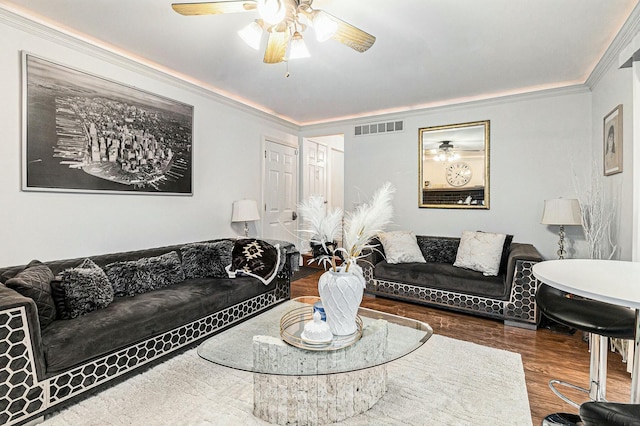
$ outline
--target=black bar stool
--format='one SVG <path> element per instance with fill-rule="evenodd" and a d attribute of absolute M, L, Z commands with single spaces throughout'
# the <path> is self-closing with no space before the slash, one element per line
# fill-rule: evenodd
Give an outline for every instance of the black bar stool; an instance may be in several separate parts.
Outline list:
<path fill-rule="evenodd" d="M 630 404 L 603 402 L 585 402 L 580 408 L 580 416 L 584 426 L 600 426 L 604 425 L 615 426 L 640 426 L 640 404 Z"/>
<path fill-rule="evenodd" d="M 563 400 L 578 409 L 581 405 L 564 396 L 555 386 L 560 385 L 587 393 L 592 401 L 606 401 L 606 386 L 608 343 L 608 338 L 634 339 L 635 321 L 635 311 L 623 307 L 589 299 L 567 297 L 567 293 L 544 284 L 538 288 L 536 295 L 537 306 L 545 316 L 552 320 L 569 327 L 589 333 L 590 361 L 590 381 L 588 389 L 559 380 L 552 380 L 548 383 L 552 391 Z M 572 414 L 558 413 L 547 416 L 542 425 L 565 424 L 574 424 L 580 421 L 580 417 Z"/>

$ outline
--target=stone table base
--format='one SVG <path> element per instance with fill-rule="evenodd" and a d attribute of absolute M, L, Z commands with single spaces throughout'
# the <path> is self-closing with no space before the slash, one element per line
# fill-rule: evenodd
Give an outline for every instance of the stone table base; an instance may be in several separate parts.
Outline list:
<path fill-rule="evenodd" d="M 370 409 L 386 392 L 386 379 L 387 375 L 386 364 L 376 367 L 352 372 L 318 376 L 279 376 L 254 373 L 254 415 L 268 422 L 281 425 L 313 425 L 337 422 L 362 413 Z"/>
<path fill-rule="evenodd" d="M 386 321 L 378 320 L 364 329 L 362 338 L 352 346 L 337 351 L 308 351 L 287 345 L 281 339 L 268 336 L 253 336 L 254 366 L 256 371 L 270 372 L 270 374 L 254 373 L 254 415 L 268 422 L 284 425 L 313 425 L 337 422 L 367 411 L 386 393 L 387 370 L 384 361 L 387 348 L 388 325 Z M 362 368 L 368 365 L 373 367 Z"/>

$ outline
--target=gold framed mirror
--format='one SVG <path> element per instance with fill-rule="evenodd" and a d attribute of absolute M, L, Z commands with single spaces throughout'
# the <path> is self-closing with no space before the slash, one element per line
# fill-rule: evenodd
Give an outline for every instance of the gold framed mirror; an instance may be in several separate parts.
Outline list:
<path fill-rule="evenodd" d="M 489 209 L 489 150 L 490 120 L 421 128 L 419 132 L 419 208 L 428 208 Z"/>

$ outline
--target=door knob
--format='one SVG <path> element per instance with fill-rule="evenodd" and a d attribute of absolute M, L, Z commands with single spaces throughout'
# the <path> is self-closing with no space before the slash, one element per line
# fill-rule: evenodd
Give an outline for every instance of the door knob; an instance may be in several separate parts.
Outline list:
<path fill-rule="evenodd" d="M 297 212 L 293 211 L 292 214 L 292 219 L 293 221 L 297 220 L 298 217 Z"/>

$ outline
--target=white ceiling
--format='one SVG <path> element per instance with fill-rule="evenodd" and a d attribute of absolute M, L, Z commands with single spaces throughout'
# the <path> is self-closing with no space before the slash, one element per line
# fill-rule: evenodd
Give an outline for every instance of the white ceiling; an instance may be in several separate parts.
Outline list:
<path fill-rule="evenodd" d="M 266 65 L 262 61 L 264 49 L 256 51 L 245 45 L 235 33 L 257 16 L 257 12 L 204 16 L 182 16 L 170 9 L 171 0 L 11 0 L 0 0 L 0 5 L 12 11 L 47 22 L 171 70 L 205 87 L 300 125 L 346 118 L 446 104 L 584 83 L 639 0 L 314 0 L 313 7 L 326 11 L 377 37 L 375 44 L 366 53 L 359 53 L 333 40 L 320 44 L 310 35 L 306 39 L 312 58 L 290 61 L 290 77 L 285 77 L 286 63 Z"/>

